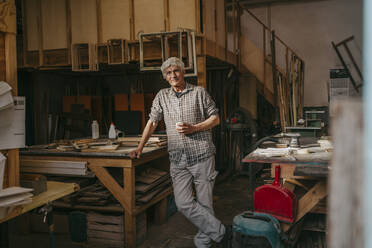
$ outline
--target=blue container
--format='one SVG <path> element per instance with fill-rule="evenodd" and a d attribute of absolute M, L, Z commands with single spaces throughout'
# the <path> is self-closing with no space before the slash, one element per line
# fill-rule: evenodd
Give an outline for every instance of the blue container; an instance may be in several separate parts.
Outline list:
<path fill-rule="evenodd" d="M 279 221 L 271 215 L 263 213 L 255 213 L 250 211 L 246 211 L 234 217 L 233 222 L 233 247 L 239 248 L 242 247 L 279 248 L 283 247 L 281 236 L 281 229 Z"/>

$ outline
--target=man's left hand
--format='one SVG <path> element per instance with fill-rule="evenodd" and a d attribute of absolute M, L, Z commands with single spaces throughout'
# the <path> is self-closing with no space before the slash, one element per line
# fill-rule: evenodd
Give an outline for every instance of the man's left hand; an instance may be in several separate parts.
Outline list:
<path fill-rule="evenodd" d="M 197 130 L 196 126 L 191 124 L 185 123 L 183 123 L 176 128 L 176 129 L 179 133 L 184 134 L 190 134 L 196 132 Z"/>

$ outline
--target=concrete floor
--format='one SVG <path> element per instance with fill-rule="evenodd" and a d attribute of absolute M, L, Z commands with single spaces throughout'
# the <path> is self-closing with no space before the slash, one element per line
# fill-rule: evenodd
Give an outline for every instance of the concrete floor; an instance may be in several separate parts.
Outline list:
<path fill-rule="evenodd" d="M 196 234 L 197 230 L 183 215 L 178 212 L 168 218 L 167 222 L 161 225 L 149 225 L 146 239 L 142 244 L 137 247 L 141 248 L 190 248 L 194 247 L 193 242 L 193 236 Z M 224 224 L 231 224 L 234 216 L 251 207 L 251 198 L 249 194 L 249 178 L 246 176 L 232 177 L 230 180 L 222 183 L 215 186 L 214 195 L 215 209 L 216 215 Z M 49 247 L 49 237 L 47 233 L 32 233 L 20 234 L 18 230 L 14 230 L 14 220 L 9 226 L 9 248 L 34 247 L 40 248 Z M 55 248 L 64 248 L 68 247 L 72 248 L 89 247 L 87 244 L 78 243 L 74 243 L 70 241 L 69 235 L 65 235 L 55 234 Z"/>

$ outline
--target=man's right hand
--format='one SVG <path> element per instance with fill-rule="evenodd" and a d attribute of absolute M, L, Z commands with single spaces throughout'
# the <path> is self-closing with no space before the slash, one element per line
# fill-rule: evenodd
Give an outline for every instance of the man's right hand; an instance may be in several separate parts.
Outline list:
<path fill-rule="evenodd" d="M 141 153 L 142 155 L 142 149 L 140 148 L 138 148 L 130 152 L 129 156 L 133 159 L 134 158 L 140 158 Z"/>

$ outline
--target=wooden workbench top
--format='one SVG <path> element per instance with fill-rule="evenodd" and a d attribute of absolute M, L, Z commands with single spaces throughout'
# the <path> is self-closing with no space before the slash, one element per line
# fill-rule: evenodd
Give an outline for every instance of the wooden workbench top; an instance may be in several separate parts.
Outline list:
<path fill-rule="evenodd" d="M 74 183 L 66 183 L 51 181 L 47 181 L 47 191 L 33 197 L 31 203 L 15 207 L 8 214 L 6 218 L 0 219 L 0 223 L 1 223 L 22 214 L 44 205 L 55 200 L 70 194 L 78 190 L 79 190 L 79 186 Z"/>
<path fill-rule="evenodd" d="M 137 147 L 123 147 L 111 152 L 107 151 L 103 152 L 90 152 L 68 151 L 62 151 L 55 149 L 24 149 L 20 151 L 20 155 L 28 155 L 61 156 L 84 157 L 95 157 L 122 158 L 130 158 L 128 154 L 136 148 Z M 142 154 L 146 156 L 156 152 L 162 151 L 166 151 L 167 147 L 163 146 L 164 147 L 144 147 L 143 152 Z"/>

